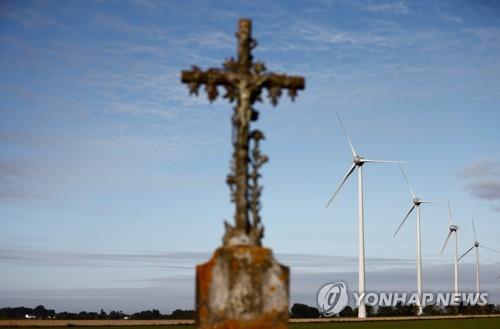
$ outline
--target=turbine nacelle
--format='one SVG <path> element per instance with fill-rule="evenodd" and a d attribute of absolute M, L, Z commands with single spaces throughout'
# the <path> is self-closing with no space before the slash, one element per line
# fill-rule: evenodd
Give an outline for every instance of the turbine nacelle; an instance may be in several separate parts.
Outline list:
<path fill-rule="evenodd" d="M 474 246 L 474 247 L 478 248 L 480 245 L 478 241 L 475 241 Z"/>
<path fill-rule="evenodd" d="M 353 161 L 356 166 L 362 166 L 365 162 L 365 158 L 358 155 L 354 155 L 356 156 L 353 156 Z"/>
<path fill-rule="evenodd" d="M 460 227 L 454 224 L 450 225 L 449 228 L 450 232 L 456 232 L 459 228 Z"/>
<path fill-rule="evenodd" d="M 415 206 L 419 206 L 423 203 L 422 200 L 417 197 L 414 197 L 413 200 L 413 204 L 414 202 Z"/>

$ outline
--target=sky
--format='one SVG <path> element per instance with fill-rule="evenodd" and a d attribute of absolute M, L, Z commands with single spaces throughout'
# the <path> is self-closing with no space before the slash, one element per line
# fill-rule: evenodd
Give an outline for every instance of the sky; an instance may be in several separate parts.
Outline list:
<path fill-rule="evenodd" d="M 258 45 L 253 56 L 265 62 L 270 71 L 305 76 L 306 88 L 293 102 L 283 96 L 275 109 L 267 100 L 255 106 L 261 116 L 254 126 L 264 131 L 267 139 L 260 145 L 271 161 L 263 167 L 262 217 L 265 228 L 264 246 L 272 248 L 278 260 L 291 267 L 291 302 L 314 304 L 317 291 L 324 283 L 344 280 L 352 291 L 357 289 L 357 186 L 353 175 L 329 208 L 324 206 L 351 163 L 351 154 L 335 114 L 340 114 L 357 151 L 368 158 L 405 161 L 404 169 L 417 194 L 423 199 L 444 200 L 448 197 L 459 232 L 459 250 L 464 253 L 474 242 L 470 218 L 474 219 L 480 243 L 500 251 L 500 32 L 500 1 L 307 1 L 0 1 L 0 7 L 0 307 L 45 305 L 58 311 L 122 310 L 128 313 L 154 308 L 166 313 L 178 308 L 194 309 L 194 266 L 209 259 L 212 252 L 221 245 L 224 219 L 231 220 L 234 211 L 224 179 L 229 171 L 232 105 L 222 98 L 210 104 L 202 91 L 199 97 L 189 96 L 187 87 L 180 82 L 180 71 L 195 65 L 203 68 L 220 67 L 224 60 L 235 55 L 237 20 L 251 17 Z M 411 216 L 396 238 L 392 235 L 411 203 L 411 194 L 396 165 L 370 163 L 364 167 L 367 291 L 415 291 L 415 216 Z M 449 291 L 453 285 L 452 247 L 439 254 L 448 230 L 447 209 L 443 203 L 422 207 L 424 291 Z M 500 254 L 481 249 L 481 286 L 493 302 L 500 303 Z M 474 257 L 468 255 L 460 263 L 460 287 L 467 291 L 474 291 Z"/>

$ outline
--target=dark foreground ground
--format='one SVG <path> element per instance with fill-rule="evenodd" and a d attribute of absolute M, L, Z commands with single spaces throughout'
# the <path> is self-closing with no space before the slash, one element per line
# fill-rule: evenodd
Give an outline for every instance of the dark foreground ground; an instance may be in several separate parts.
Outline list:
<path fill-rule="evenodd" d="M 389 329 L 440 329 L 444 328 L 463 329 L 500 329 L 500 318 L 463 318 L 461 319 L 404 320 L 391 320 L 361 321 L 337 321 L 326 323 L 290 323 L 290 329 L 324 329 L 328 328 L 351 329 L 363 328 L 364 329 L 376 329 L 380 328 Z M 114 325 L 108 322 L 100 326 L 85 326 L 85 329 L 114 329 L 195 329 L 196 327 L 192 325 L 138 325 L 131 328 L 130 324 L 126 326 Z M 44 326 L 43 320 L 32 326 L 25 326 L 26 323 L 17 323 L 25 329 L 54 329 L 54 326 Z M 10 322 L 10 327 L 3 320 L 0 324 L 0 328 L 12 328 L 17 326 L 16 322 Z M 79 323 L 74 321 L 69 327 L 77 327 Z"/>

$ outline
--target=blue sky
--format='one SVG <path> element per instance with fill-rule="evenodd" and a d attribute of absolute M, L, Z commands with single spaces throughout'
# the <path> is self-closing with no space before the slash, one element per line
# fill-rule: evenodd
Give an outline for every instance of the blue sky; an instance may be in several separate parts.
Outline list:
<path fill-rule="evenodd" d="M 238 18 L 249 17 L 254 21 L 254 35 L 259 43 L 254 57 L 265 62 L 270 70 L 306 76 L 306 88 L 293 103 L 284 97 L 276 109 L 267 102 L 255 106 L 262 113 L 257 125 L 268 137 L 261 147 L 271 160 L 263 169 L 263 220 L 266 230 L 265 245 L 273 248 L 279 260 L 292 266 L 292 300 L 313 303 L 317 289 L 324 283 L 341 279 L 356 289 L 356 181 L 349 181 L 330 209 L 323 207 L 351 162 L 349 150 L 334 113 L 340 113 L 357 150 L 368 158 L 404 160 L 408 177 L 421 198 L 450 199 L 456 221 L 460 226 L 460 250 L 466 250 L 473 241 L 470 218 L 474 217 L 481 242 L 499 250 L 500 206 L 500 2 L 330 1 L 296 1 L 85 1 L 1 1 L 0 13 L 0 306 L 43 305 L 61 310 L 121 309 L 128 312 L 154 307 L 164 311 L 193 307 L 194 264 L 205 261 L 220 243 L 223 231 L 222 219 L 232 219 L 233 209 L 225 181 L 230 159 L 230 105 L 222 99 L 210 104 L 205 97 L 190 97 L 186 87 L 180 83 L 180 71 L 195 64 L 201 67 L 217 67 L 235 52 L 235 32 Z M 412 290 L 414 286 L 415 229 L 413 216 L 395 240 L 392 234 L 410 204 L 410 194 L 396 166 L 374 165 L 365 168 L 367 272 L 367 290 L 395 289 Z M 435 205 L 423 208 L 424 289 L 446 291 L 452 287 L 451 248 L 442 255 L 438 254 L 448 229 L 446 207 Z M 481 252 L 483 288 L 499 303 L 500 254 Z M 472 291 L 474 286 L 471 256 L 461 268 L 461 286 Z"/>

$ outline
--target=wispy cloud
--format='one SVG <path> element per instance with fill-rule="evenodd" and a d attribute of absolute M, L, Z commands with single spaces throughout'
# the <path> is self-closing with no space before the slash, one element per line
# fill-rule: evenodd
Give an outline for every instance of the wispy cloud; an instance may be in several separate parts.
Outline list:
<path fill-rule="evenodd" d="M 98 310 L 102 308 L 108 311 L 114 309 L 120 309 L 126 312 L 135 312 L 146 309 L 159 308 L 163 313 L 172 311 L 177 308 L 192 309 L 194 304 L 194 271 L 189 276 L 165 278 L 159 277 L 147 279 L 152 285 L 147 287 L 133 288 L 124 288 L 46 289 L 0 289 L 0 305 L 11 306 L 15 305 L 34 306 L 42 304 L 58 311 L 69 310 L 69 311 Z M 316 293 L 323 284 L 330 282 L 343 281 L 347 283 L 350 292 L 357 291 L 357 271 L 337 271 L 318 273 L 296 273 L 292 268 L 290 305 L 297 302 L 315 305 Z M 367 270 L 367 288 L 369 292 L 414 292 L 416 288 L 414 268 L 392 268 L 388 270 Z M 444 292 L 452 290 L 452 265 L 441 265 L 424 266 L 424 292 Z M 497 283 L 494 279 L 500 271 L 499 264 L 484 264 L 481 269 L 483 278 L 482 285 L 482 290 L 489 293 L 489 301 L 493 303 L 500 303 L 500 293 Z M 461 268 L 462 273 L 461 282 L 463 291 L 474 291 L 474 264 L 463 264 Z"/>
<path fill-rule="evenodd" d="M 11 263 L 30 266 L 82 267 L 148 267 L 173 270 L 192 270 L 195 264 L 206 261 L 209 257 L 209 253 L 191 252 L 178 252 L 118 253 L 88 252 L 77 251 L 73 252 L 43 251 L 31 249 L 10 248 L 0 247 L 0 263 Z"/>
<path fill-rule="evenodd" d="M 42 251 L 33 249 L 0 247 L 0 263 L 12 263 L 30 266 L 92 267 L 146 267 L 170 270 L 187 270 L 191 272 L 195 265 L 208 261 L 211 256 L 209 252 L 139 252 L 135 253 L 111 252 L 95 252 L 75 251 L 69 252 L 49 251 Z M 336 256 L 305 254 L 276 254 L 277 259 L 299 272 L 306 272 L 345 271 L 354 269 L 357 265 L 357 258 L 348 256 Z M 368 260 L 371 268 L 375 269 L 413 266 L 414 261 L 410 259 L 375 257 Z"/>
<path fill-rule="evenodd" d="M 459 172 L 459 176 L 463 177 L 467 182 L 465 188 L 472 195 L 477 198 L 493 202 L 495 210 L 500 212 L 500 162 L 493 160 L 484 158 L 466 167 Z"/>
<path fill-rule="evenodd" d="M 360 49 L 365 52 L 388 56 L 387 50 L 392 49 L 405 52 L 411 50 L 419 53 L 429 51 L 448 49 L 450 45 L 450 36 L 438 31 L 433 31 L 426 29 L 409 29 L 394 22 L 383 20 L 373 20 L 363 29 L 342 29 L 337 26 L 308 20 L 303 20 L 294 25 L 291 30 L 288 40 L 293 37 L 300 38 L 303 42 L 301 44 L 310 50 L 323 50 L 328 49 L 333 46 L 343 46 L 350 51 Z"/>
<path fill-rule="evenodd" d="M 59 20 L 53 18 L 47 14 L 50 10 L 51 5 L 48 1 L 45 6 L 40 3 L 33 2 L 28 5 L 17 6 L 13 3 L 5 2 L 1 4 L 0 16 L 3 19 L 8 19 L 13 20 L 28 28 L 45 28 L 47 27 L 61 29 L 66 29 L 66 25 L 61 24 Z"/>
<path fill-rule="evenodd" d="M 325 45 L 350 45 L 355 47 L 378 46 L 392 46 L 396 44 L 397 40 L 392 36 L 382 35 L 381 33 L 365 32 L 359 32 L 342 30 L 329 26 L 320 25 L 316 23 L 303 21 L 304 22 L 299 23 L 294 26 L 295 34 L 306 41 L 321 44 L 324 50 Z"/>
<path fill-rule="evenodd" d="M 12 160 L 4 158 L 0 158 L 0 200 L 6 200 L 32 198 L 39 196 L 38 194 L 28 188 L 30 180 L 37 175 L 37 170 L 28 166 L 26 163 Z"/>
<path fill-rule="evenodd" d="M 466 33 L 469 33 L 475 36 L 481 42 L 480 44 L 483 49 L 491 49 L 500 48 L 500 28 L 494 27 L 479 27 L 477 28 L 469 28 L 462 30 Z"/>
<path fill-rule="evenodd" d="M 409 9 L 407 5 L 402 1 L 397 1 L 393 2 L 373 3 L 363 4 L 365 5 L 359 5 L 359 7 L 363 10 L 374 12 L 386 13 L 390 13 L 395 14 L 404 15 L 409 13 Z"/>
<path fill-rule="evenodd" d="M 450 14 L 443 13 L 442 15 L 441 13 L 441 18 L 446 21 L 454 23 L 462 23 L 463 21 L 463 19 L 461 17 L 452 15 Z"/>

